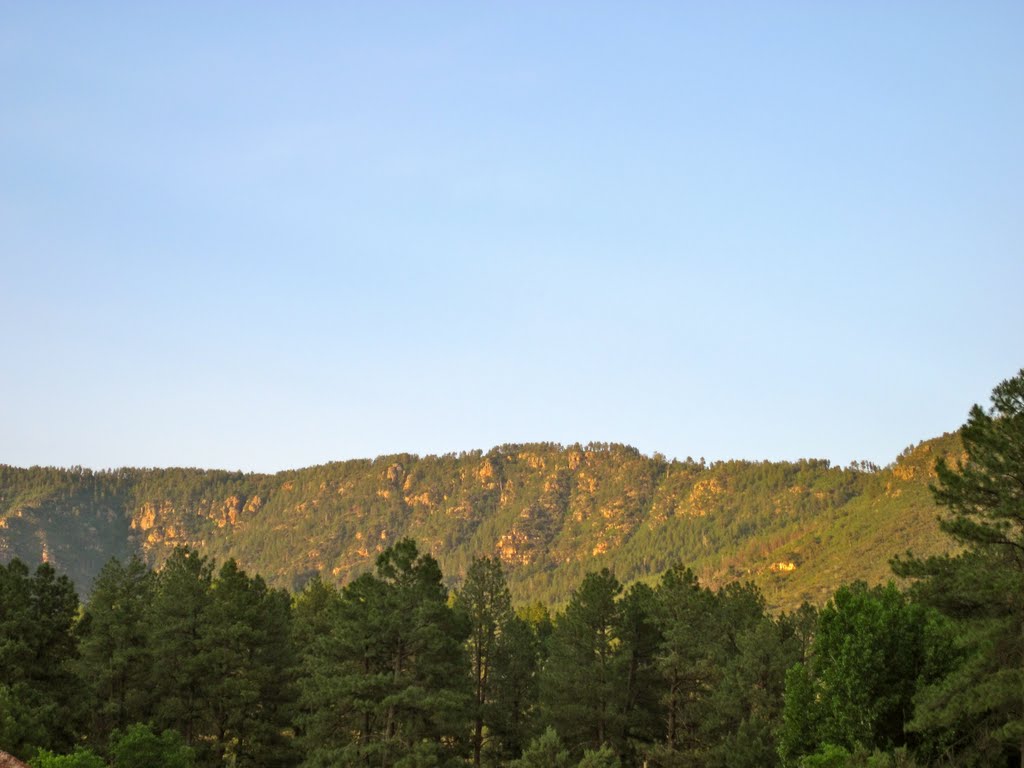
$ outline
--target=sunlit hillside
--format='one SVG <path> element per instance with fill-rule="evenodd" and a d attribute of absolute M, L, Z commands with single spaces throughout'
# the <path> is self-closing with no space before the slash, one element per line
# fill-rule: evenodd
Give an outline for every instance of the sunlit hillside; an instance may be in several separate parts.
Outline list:
<path fill-rule="evenodd" d="M 803 600 L 821 603 L 840 584 L 860 577 L 874 583 L 889 578 L 888 559 L 910 548 L 923 555 L 946 550 L 950 541 L 938 532 L 935 507 L 928 489 L 937 456 L 960 453 L 958 437 L 947 435 L 909 449 L 885 469 L 862 464 L 840 469 L 820 460 L 777 462 L 667 460 L 619 444 L 572 445 L 526 444 L 441 456 L 396 455 L 330 464 L 268 475 L 187 469 L 124 469 L 100 473 L 81 469 L 0 467 L 0 555 L 32 562 L 45 558 L 67 572 L 84 593 L 106 559 L 137 553 L 158 566 L 177 545 L 188 545 L 222 561 L 230 557 L 279 586 L 298 588 L 315 573 L 340 583 L 371 569 L 378 553 L 401 538 L 412 537 L 438 558 L 448 579 L 458 581 L 475 555 L 498 555 L 506 568 L 513 594 L 520 601 L 562 602 L 587 572 L 608 566 L 625 582 L 653 578 L 678 561 L 690 566 L 709 584 L 753 579 L 775 607 L 791 607 Z"/>

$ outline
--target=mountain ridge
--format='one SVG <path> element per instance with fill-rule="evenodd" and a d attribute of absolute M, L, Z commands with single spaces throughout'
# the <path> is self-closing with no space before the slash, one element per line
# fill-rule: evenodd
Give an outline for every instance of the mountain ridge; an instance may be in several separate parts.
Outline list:
<path fill-rule="evenodd" d="M 677 561 L 692 566 L 709 585 L 743 578 L 757 582 L 774 608 L 792 608 L 804 600 L 823 602 L 838 584 L 860 577 L 872 583 L 888 577 L 888 559 L 911 547 L 919 554 L 937 554 L 952 548 L 935 523 L 938 512 L 928 490 L 935 458 L 963 453 L 955 432 L 910 447 L 885 469 L 857 461 L 844 469 L 819 458 L 785 462 L 667 460 L 618 443 L 573 444 L 526 443 L 441 455 L 392 454 L 371 459 L 355 459 L 266 474 L 190 468 L 100 469 L 0 466 L 0 559 L 47 560 L 68 573 L 84 593 L 105 560 L 137 555 L 157 567 L 177 545 L 190 546 L 219 560 L 235 557 L 243 568 L 262 574 L 272 585 L 297 589 L 315 573 L 340 583 L 372 568 L 377 553 L 401 538 L 412 537 L 438 558 L 451 584 L 457 584 L 474 556 L 497 555 L 505 566 L 517 601 L 561 602 L 589 570 L 610 566 L 624 582 L 654 578 Z"/>

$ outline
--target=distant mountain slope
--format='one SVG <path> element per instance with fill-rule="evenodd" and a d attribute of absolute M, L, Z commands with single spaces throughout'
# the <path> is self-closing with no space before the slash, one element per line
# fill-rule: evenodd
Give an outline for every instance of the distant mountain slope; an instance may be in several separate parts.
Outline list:
<path fill-rule="evenodd" d="M 831 467 L 828 462 L 667 461 L 615 443 L 564 447 L 553 444 L 508 445 L 455 455 L 419 457 L 405 454 L 336 463 L 270 475 L 187 469 L 126 469 L 107 471 L 0 466 L 0 559 L 49 560 L 69 574 L 84 592 L 105 560 L 137 553 L 156 566 L 180 543 L 222 560 L 231 556 L 275 585 L 296 588 L 317 571 L 339 582 L 372 568 L 376 553 L 402 537 L 414 537 L 438 558 L 449 580 L 456 583 L 474 555 L 498 555 L 505 563 L 516 599 L 561 602 L 589 570 L 610 566 L 623 581 L 654 578 L 674 562 L 687 563 L 712 585 L 736 578 L 756 580 L 775 607 L 792 607 L 804 599 L 820 603 L 839 584 L 859 577 L 873 582 L 888 578 L 888 559 L 910 547 L 921 554 L 945 551 L 950 545 L 937 529 L 935 508 L 927 489 L 936 457 L 962 452 L 957 436 L 948 435 L 907 450 L 891 467 Z"/>

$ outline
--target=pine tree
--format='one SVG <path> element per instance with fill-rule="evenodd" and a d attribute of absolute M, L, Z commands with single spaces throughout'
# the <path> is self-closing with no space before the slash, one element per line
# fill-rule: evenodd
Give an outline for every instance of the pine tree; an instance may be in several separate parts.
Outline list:
<path fill-rule="evenodd" d="M 950 676 L 928 687 L 920 696 L 913 727 L 941 741 L 943 733 L 959 732 L 960 738 L 945 743 L 944 750 L 963 762 L 970 760 L 993 763 L 1005 759 L 1024 767 L 1024 369 L 994 388 L 989 411 L 975 404 L 961 432 L 965 457 L 953 467 L 941 459 L 936 466 L 938 482 L 932 489 L 937 502 L 948 510 L 939 525 L 964 548 L 959 555 L 920 560 L 911 557 L 893 562 L 897 574 L 917 579 L 913 592 L 917 599 L 934 606 L 958 623 L 962 637 L 961 650 L 964 658 Z"/>
<path fill-rule="evenodd" d="M 300 658 L 309 652 L 318 638 L 326 636 L 334 625 L 341 595 L 335 586 L 326 582 L 317 574 L 307 582 L 299 594 L 295 596 L 292 609 L 292 628 L 293 644 Z"/>
<path fill-rule="evenodd" d="M 535 711 L 539 695 L 539 675 L 541 659 L 541 641 L 532 624 L 517 616 L 512 616 L 499 637 L 495 653 L 491 685 L 492 702 L 487 715 L 487 722 L 492 734 L 492 754 L 500 764 L 520 756 L 534 731 Z"/>
<path fill-rule="evenodd" d="M 208 747 L 211 733 L 211 687 L 214 681 L 213 649 L 208 638 L 209 605 L 211 601 L 212 565 L 206 558 L 184 548 L 176 548 L 158 574 L 156 591 L 147 618 L 151 625 L 152 689 L 157 702 L 154 712 L 155 723 L 162 729 L 171 729 L 181 734 L 188 746 L 195 747 L 201 752 Z"/>
<path fill-rule="evenodd" d="M 73 586 L 65 576 L 58 576 L 51 565 L 43 562 L 31 576 L 26 565 L 17 559 L 5 566 L 0 565 L 0 742 L 5 748 L 23 755 L 39 748 L 63 750 L 71 746 L 81 713 L 76 706 L 80 684 L 71 667 L 77 652 L 76 642 L 72 630 L 78 607 L 78 599 Z"/>
<path fill-rule="evenodd" d="M 396 742 L 403 752 L 418 744 L 422 750 L 429 749 L 439 763 L 446 763 L 458 757 L 465 745 L 461 736 L 469 722 L 470 680 L 462 644 L 468 633 L 468 625 L 449 607 L 439 565 L 431 555 L 420 555 L 414 542 L 407 539 L 381 554 L 377 561 L 377 573 L 388 588 L 382 644 L 391 678 L 389 695 L 386 701 L 384 732 L 386 740 Z"/>
<path fill-rule="evenodd" d="M 801 659 L 801 641 L 794 632 L 794 624 L 785 617 L 775 620 L 764 613 L 762 604 L 745 587 L 735 592 L 720 591 L 717 601 L 725 629 L 720 658 L 721 678 L 708 700 L 708 712 L 703 729 L 711 741 L 706 764 L 714 768 L 769 768 L 778 762 L 775 734 L 781 724 L 786 670 Z M 735 611 L 736 605 L 730 605 L 736 597 L 751 611 Z M 728 641 L 731 629 L 735 642 Z"/>
<path fill-rule="evenodd" d="M 607 568 L 598 573 L 589 573 L 572 596 L 564 613 L 558 617 L 550 642 L 550 654 L 545 665 L 541 683 L 541 698 L 544 717 L 566 741 L 571 753 L 581 755 L 585 749 L 598 750 L 607 743 L 621 755 L 623 747 L 625 701 L 628 687 L 628 664 L 622 650 L 622 613 L 618 599 L 623 587 Z"/>
<path fill-rule="evenodd" d="M 305 766 L 371 764 L 385 768 L 399 764 L 458 765 L 468 746 L 471 698 L 469 668 L 462 645 L 468 633 L 467 621 L 449 607 L 439 565 L 430 555 L 420 555 L 414 542 L 405 539 L 378 556 L 376 575 L 364 575 L 345 587 L 331 634 L 315 644 L 304 663 L 302 694 L 304 741 L 307 751 Z"/>
<path fill-rule="evenodd" d="M 149 624 L 147 612 L 153 598 L 155 582 L 154 574 L 137 558 L 132 558 L 126 565 L 113 558 L 101 570 L 95 581 L 80 624 L 80 657 L 76 667 L 91 696 L 90 708 L 92 713 L 90 731 L 94 742 L 104 746 L 110 732 L 150 718 L 153 701 L 149 683 L 152 660 L 149 647 Z"/>
<path fill-rule="evenodd" d="M 556 731 L 550 725 L 545 732 L 530 742 L 520 759 L 510 763 L 511 768 L 568 768 L 571 764 L 569 751 L 563 745 Z"/>
<path fill-rule="evenodd" d="M 293 690 L 289 677 L 293 664 L 290 630 L 290 605 L 286 595 L 268 590 L 261 577 L 249 578 L 232 559 L 221 567 L 213 584 L 204 622 L 203 646 L 207 649 L 210 678 L 206 690 L 212 729 L 212 746 L 218 762 L 243 767 L 288 765 L 291 761 L 290 744 L 282 735 L 288 724 Z"/>
<path fill-rule="evenodd" d="M 619 758 L 610 747 L 605 746 L 598 750 L 589 750 L 585 751 L 582 758 L 576 768 L 620 768 L 621 762 Z"/>
<path fill-rule="evenodd" d="M 511 597 L 500 562 L 491 558 L 473 558 L 461 590 L 456 595 L 455 608 L 468 619 L 470 632 L 467 642 L 474 688 L 472 741 L 474 765 L 480 766 L 485 736 L 485 724 L 489 727 L 494 704 L 491 689 L 492 672 L 501 638 L 514 616 L 511 605 Z"/>
<path fill-rule="evenodd" d="M 299 730 L 306 768 L 369 764 L 380 746 L 380 714 L 387 692 L 387 662 L 379 645 L 384 637 L 384 612 L 387 608 L 386 585 L 372 574 L 365 574 L 349 584 L 338 598 L 329 597 L 329 590 L 322 590 L 315 586 L 301 598 L 300 626 L 305 626 L 311 642 L 301 651 Z M 320 634 L 314 635 L 309 629 L 316 626 Z"/>
<path fill-rule="evenodd" d="M 665 572 L 656 591 L 658 617 L 664 637 L 658 657 L 658 665 L 663 681 L 664 739 L 651 753 L 656 765 L 688 764 L 694 755 L 707 747 L 702 727 L 708 700 L 718 680 L 719 673 L 714 661 L 716 639 L 713 632 L 715 601 L 714 595 L 700 585 L 694 573 L 688 568 L 676 566 Z"/>
<path fill-rule="evenodd" d="M 639 764 L 643 760 L 639 757 L 662 736 L 662 720 L 661 697 L 663 693 L 662 679 L 657 666 L 658 654 L 663 638 L 658 618 L 655 592 L 646 584 L 638 583 L 631 586 L 620 601 L 621 619 L 619 631 L 626 673 L 623 707 L 623 745 L 629 757 L 628 762 Z M 597 760 L 600 752 L 595 752 L 592 759 Z"/>

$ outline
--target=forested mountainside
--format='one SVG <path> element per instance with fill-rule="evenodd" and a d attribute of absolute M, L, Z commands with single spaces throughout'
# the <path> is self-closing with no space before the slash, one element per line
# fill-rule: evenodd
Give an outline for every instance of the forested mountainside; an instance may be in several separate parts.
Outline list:
<path fill-rule="evenodd" d="M 950 543 L 937 528 L 937 511 L 928 489 L 938 456 L 961 456 L 960 439 L 954 433 L 909 448 L 888 468 L 857 464 L 842 469 L 822 460 L 778 462 L 668 460 L 619 444 L 525 444 L 440 456 L 396 455 L 334 463 L 269 475 L 179 468 L 109 470 L 0 467 L 0 560 L 49 561 L 86 591 L 105 561 L 137 553 L 151 566 L 160 566 L 177 545 L 187 545 L 220 561 L 232 558 L 278 587 L 299 588 L 316 572 L 339 584 L 372 569 L 377 555 L 396 541 L 410 536 L 437 558 L 450 582 L 459 582 L 474 556 L 499 556 L 516 600 L 562 603 L 588 573 L 608 566 L 622 581 L 651 580 L 677 562 L 689 566 L 710 586 L 742 578 L 756 581 L 773 607 L 791 608 L 806 600 L 820 604 L 840 585 L 857 578 L 877 583 L 890 577 L 889 558 L 910 548 L 922 556 L 948 550 Z"/>

